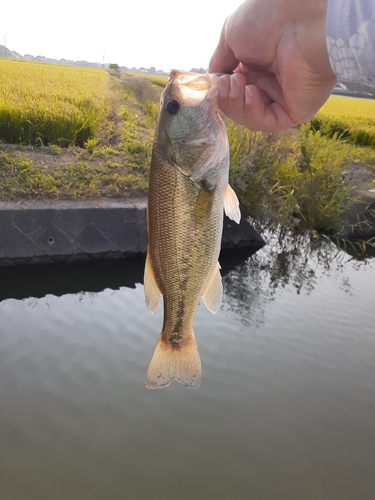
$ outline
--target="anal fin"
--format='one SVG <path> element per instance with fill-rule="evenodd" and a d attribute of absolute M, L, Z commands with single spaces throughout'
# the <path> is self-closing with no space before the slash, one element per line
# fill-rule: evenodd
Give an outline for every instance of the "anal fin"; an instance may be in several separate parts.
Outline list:
<path fill-rule="evenodd" d="M 149 254 L 149 250 L 148 248 L 147 253 L 144 275 L 144 287 L 145 301 L 148 308 L 153 313 L 157 306 L 161 296 L 161 293 L 159 289 L 155 279 Z"/>
<path fill-rule="evenodd" d="M 202 300 L 209 311 L 215 314 L 219 311 L 222 300 L 223 291 L 222 282 L 220 271 L 220 266 L 217 262 L 217 266 L 205 291 L 202 296 Z"/>

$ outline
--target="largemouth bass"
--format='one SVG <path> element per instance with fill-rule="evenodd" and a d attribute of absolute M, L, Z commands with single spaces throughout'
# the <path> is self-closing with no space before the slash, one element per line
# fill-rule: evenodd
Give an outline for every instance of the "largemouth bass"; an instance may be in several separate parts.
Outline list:
<path fill-rule="evenodd" d="M 217 76 L 208 74 L 203 75 L 173 70 L 170 74 L 168 83 L 161 96 L 159 116 L 153 148 L 150 173 L 148 207 L 148 247 L 144 279 L 145 300 L 149 310 L 154 311 L 162 294 L 164 303 L 164 314 L 163 325 L 147 372 L 146 387 L 152 389 L 165 387 L 175 380 L 190 388 L 199 387 L 201 378 L 201 364 L 193 329 L 193 320 L 200 297 L 211 312 L 215 313 L 219 310 L 222 299 L 222 285 L 218 262 L 223 224 L 223 208 L 228 216 L 238 223 L 240 219 L 239 203 L 236 195 L 228 183 L 229 163 L 229 149 L 226 128 L 217 111 Z"/>

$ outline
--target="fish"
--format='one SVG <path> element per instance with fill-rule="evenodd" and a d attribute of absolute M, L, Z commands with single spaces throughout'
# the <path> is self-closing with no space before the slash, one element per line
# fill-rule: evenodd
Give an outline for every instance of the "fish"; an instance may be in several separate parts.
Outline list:
<path fill-rule="evenodd" d="M 193 329 L 195 312 L 201 298 L 209 312 L 218 313 L 222 300 L 223 290 L 218 259 L 220 251 L 224 212 L 238 224 L 241 217 L 238 199 L 228 182 L 229 168 L 229 145 L 225 125 L 218 112 L 217 95 L 217 82 L 220 75 L 196 73 L 172 70 L 160 100 L 160 108 L 153 145 L 150 170 L 147 214 L 148 244 L 144 275 L 144 291 L 146 304 L 151 313 L 155 310 L 162 295 L 164 306 L 163 325 L 150 362 L 146 377 L 146 387 L 151 390 L 166 387 L 175 380 L 189 388 L 198 388 L 201 382 L 201 362 Z"/>

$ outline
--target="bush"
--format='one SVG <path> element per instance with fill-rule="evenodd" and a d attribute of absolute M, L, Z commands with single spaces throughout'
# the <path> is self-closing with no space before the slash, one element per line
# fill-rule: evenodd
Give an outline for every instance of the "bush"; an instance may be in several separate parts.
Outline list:
<path fill-rule="evenodd" d="M 131 92 L 138 101 L 144 101 L 149 100 L 155 102 L 159 101 L 159 95 L 148 78 L 139 76 L 132 76 L 128 74 L 124 77 L 123 83 L 123 87 L 125 91 Z"/>
<path fill-rule="evenodd" d="M 295 130 L 278 134 L 264 134 L 247 130 L 237 126 L 228 126 L 232 159 L 230 177 L 231 182 L 243 203 L 254 217 L 272 217 L 282 221 L 293 216 L 300 218 L 305 227 L 323 232 L 334 231 L 347 209 L 349 187 L 344 185 L 341 181 L 343 166 L 348 158 L 348 145 L 344 142 L 338 141 L 336 137 L 330 138 L 318 132 L 313 132 L 308 125 L 304 125 L 299 132 Z"/>

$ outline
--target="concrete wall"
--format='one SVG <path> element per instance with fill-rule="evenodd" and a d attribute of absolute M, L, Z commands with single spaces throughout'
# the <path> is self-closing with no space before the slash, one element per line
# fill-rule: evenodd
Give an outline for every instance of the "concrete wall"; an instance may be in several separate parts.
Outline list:
<path fill-rule="evenodd" d="M 146 200 L 140 200 L 132 203 L 117 201 L 100 200 L 93 202 L 78 202 L 64 201 L 44 203 L 38 202 L 0 203 L 0 266 L 44 263 L 85 260 L 117 258 L 146 252 L 147 246 L 146 211 Z M 239 225 L 226 218 L 224 224 L 222 247 L 227 248 L 250 246 L 260 248 L 265 243 L 244 218 Z"/>

